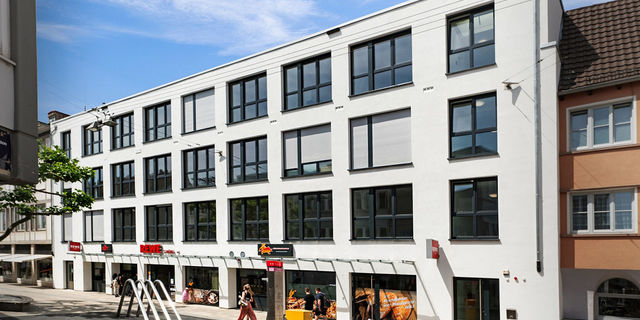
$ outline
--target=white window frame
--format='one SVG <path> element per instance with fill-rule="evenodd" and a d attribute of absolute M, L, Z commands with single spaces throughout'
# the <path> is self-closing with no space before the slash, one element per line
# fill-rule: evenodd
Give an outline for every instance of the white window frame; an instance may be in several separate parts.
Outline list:
<path fill-rule="evenodd" d="M 630 234 L 639 232 L 638 231 L 637 188 L 618 188 L 614 189 L 593 190 L 586 192 L 572 192 L 567 194 L 567 229 L 569 234 Z M 617 192 L 631 192 L 632 194 L 631 208 L 632 214 L 632 229 L 615 229 L 615 199 L 614 194 Z M 594 210 L 594 194 L 604 194 L 609 193 L 610 208 L 609 209 L 610 228 L 606 230 L 605 229 L 595 230 Z M 573 196 L 587 195 L 587 230 L 573 230 Z"/>
<path fill-rule="evenodd" d="M 572 107 L 566 109 L 566 122 L 565 126 L 566 130 L 566 152 L 588 150 L 623 145 L 636 144 L 636 96 L 631 97 L 626 97 L 593 103 Z M 613 107 L 626 103 L 630 103 L 631 107 L 630 132 L 630 141 L 614 142 L 613 139 Z M 603 107 L 609 107 L 609 143 L 594 145 L 593 141 L 594 139 L 593 135 L 594 131 L 593 120 L 593 110 Z M 571 115 L 575 112 L 584 111 L 587 110 L 587 145 L 582 147 L 572 148 L 572 142 Z"/>

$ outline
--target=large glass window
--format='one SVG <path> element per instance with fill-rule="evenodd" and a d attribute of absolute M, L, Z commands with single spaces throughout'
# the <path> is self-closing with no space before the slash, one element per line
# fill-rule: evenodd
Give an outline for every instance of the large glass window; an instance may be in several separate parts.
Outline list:
<path fill-rule="evenodd" d="M 359 118 L 351 119 L 350 123 L 351 155 L 351 169 L 359 169 L 377 167 L 398 164 L 406 164 L 411 162 L 411 113 L 410 109 L 403 110 L 380 114 Z"/>
<path fill-rule="evenodd" d="M 83 137 L 84 141 L 83 148 L 83 155 L 86 156 L 102 153 L 102 130 L 97 128 L 97 131 L 93 131 L 89 130 L 89 125 L 83 127 Z"/>
<path fill-rule="evenodd" d="M 113 240 L 115 242 L 131 242 L 136 241 L 136 237 L 135 208 L 121 208 L 117 209 L 113 209 L 113 229 L 114 227 Z"/>
<path fill-rule="evenodd" d="M 401 185 L 397 186 L 390 186 L 370 188 L 352 189 L 352 239 L 409 239 L 413 238 L 413 222 L 412 189 L 412 185 Z"/>
<path fill-rule="evenodd" d="M 449 53 L 449 72 L 451 73 L 479 67 L 496 63 L 495 62 L 494 33 L 494 12 L 493 5 L 455 16 L 448 19 L 448 31 L 449 39 L 448 43 Z"/>
<path fill-rule="evenodd" d="M 120 163 L 112 165 L 112 196 L 115 197 L 135 195 L 135 184 L 134 165 L 134 161 Z"/>
<path fill-rule="evenodd" d="M 290 131 L 283 133 L 284 143 L 284 176 L 286 177 L 331 172 L 332 168 L 331 155 L 331 127 L 329 124 L 320 126 Z"/>
<path fill-rule="evenodd" d="M 498 230 L 498 199 L 497 178 L 488 178 L 453 181 L 451 185 L 452 189 L 451 200 L 451 229 L 451 239 L 497 239 L 499 235 Z"/>
<path fill-rule="evenodd" d="M 351 47 L 351 94 L 354 95 L 412 81 L 412 52 L 411 35 L 410 30 L 382 38 L 373 40 L 363 44 Z"/>
<path fill-rule="evenodd" d="M 613 105 L 596 107 L 574 111 L 570 115 L 570 145 L 572 150 L 585 149 L 620 144 L 626 144 L 632 142 L 632 107 L 630 103 L 625 103 Z"/>
<path fill-rule="evenodd" d="M 499 279 L 461 278 L 454 278 L 454 310 L 455 314 L 454 319 L 459 320 L 475 319 L 482 320 L 500 320 L 500 312 Z"/>
<path fill-rule="evenodd" d="M 251 198 L 235 199 L 230 200 L 231 216 L 231 235 L 230 240 L 243 241 L 269 241 L 268 206 L 268 197 Z"/>
<path fill-rule="evenodd" d="M 103 167 L 93 168 L 94 173 L 93 177 L 83 181 L 83 191 L 87 194 L 93 198 L 97 200 L 99 199 L 103 199 Z"/>
<path fill-rule="evenodd" d="M 145 142 L 163 139 L 171 137 L 171 104 L 169 102 L 150 107 L 144 108 L 145 136 Z"/>
<path fill-rule="evenodd" d="M 218 305 L 219 299 L 219 279 L 218 268 L 212 267 L 189 267 L 185 267 L 185 285 L 187 289 L 187 298 L 183 299 L 183 303 L 213 305 Z"/>
<path fill-rule="evenodd" d="M 201 148 L 189 150 L 183 152 L 183 184 L 185 189 L 211 186 L 215 186 L 215 150 L 214 146 L 209 146 Z"/>
<path fill-rule="evenodd" d="M 285 274 L 285 286 L 288 293 L 289 299 L 287 303 L 287 309 L 304 309 L 311 310 L 305 304 L 305 288 L 309 288 L 315 296 L 315 288 L 320 288 L 325 295 L 328 301 L 327 312 L 327 319 L 336 319 L 336 273 L 331 272 L 287 270 Z M 397 319 L 404 320 L 406 319 Z"/>
<path fill-rule="evenodd" d="M 571 194 L 570 213 L 571 229 L 573 233 L 591 233 L 632 232 L 636 229 L 637 221 L 637 217 L 635 207 L 635 193 L 633 189 L 626 190 L 603 191 L 581 194 Z"/>
<path fill-rule="evenodd" d="M 352 320 L 414 320 L 418 318 L 417 295 L 417 287 L 416 276 L 383 274 L 369 274 L 351 273 L 352 302 Z"/>
<path fill-rule="evenodd" d="M 145 165 L 146 193 L 152 193 L 168 191 L 172 191 L 171 155 L 169 154 L 148 158 L 145 159 Z"/>
<path fill-rule="evenodd" d="M 84 212 L 84 224 L 85 228 L 84 239 L 85 242 L 93 242 L 104 241 L 104 216 L 102 210 L 96 210 L 94 211 L 88 211 Z"/>
<path fill-rule="evenodd" d="M 264 116 L 267 116 L 267 93 L 266 74 L 259 75 L 237 81 L 229 84 L 229 122 L 232 123 Z"/>
<path fill-rule="evenodd" d="M 333 239 L 332 206 L 332 191 L 321 192 L 296 194 L 285 195 L 285 208 L 286 230 L 285 238 L 288 240 L 310 240 Z"/>
<path fill-rule="evenodd" d="M 239 141 L 229 143 L 230 166 L 229 167 L 229 182 L 233 183 L 263 180 L 267 180 L 267 141 L 266 137 L 260 137 Z"/>
<path fill-rule="evenodd" d="M 605 281 L 599 286 L 596 292 L 596 301 L 597 315 L 605 319 L 636 319 L 640 318 L 640 289 L 632 282 L 628 280 L 620 278 L 613 278 Z"/>
<path fill-rule="evenodd" d="M 70 131 L 66 131 L 61 134 L 61 147 L 62 149 L 66 154 L 68 158 L 71 158 L 71 133 Z"/>
<path fill-rule="evenodd" d="M 329 101 L 332 99 L 331 94 L 331 61 L 330 54 L 319 56 L 308 60 L 284 67 L 285 101 L 284 109 L 289 110 L 312 105 Z"/>
<path fill-rule="evenodd" d="M 172 206 L 170 205 L 160 205 L 156 206 L 146 206 L 146 241 L 173 241 Z"/>
<path fill-rule="evenodd" d="M 184 96 L 183 99 L 183 132 L 186 133 L 213 127 L 215 126 L 215 102 L 214 89 L 207 90 Z"/>
<path fill-rule="evenodd" d="M 201 202 L 185 203 L 185 241 L 216 241 L 216 201 L 207 201 L 205 202 Z"/>
<path fill-rule="evenodd" d="M 114 119 L 116 126 L 112 127 L 112 149 L 117 149 L 124 148 L 135 145 L 134 134 L 134 123 L 133 112 L 125 115 L 120 116 Z"/>
<path fill-rule="evenodd" d="M 460 158 L 478 155 L 493 154 L 497 153 L 497 128 L 496 105 L 496 98 L 494 94 L 480 96 L 462 100 L 453 101 L 450 105 L 450 158 Z"/>

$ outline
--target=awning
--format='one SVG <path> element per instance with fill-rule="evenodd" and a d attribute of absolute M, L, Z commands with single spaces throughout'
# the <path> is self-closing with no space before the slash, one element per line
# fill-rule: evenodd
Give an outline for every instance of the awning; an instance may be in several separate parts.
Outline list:
<path fill-rule="evenodd" d="M 19 263 L 27 261 L 44 259 L 53 257 L 51 256 L 53 255 L 39 254 L 34 255 L 22 254 L 18 254 L 14 255 L 11 255 L 3 257 L 0 257 L 0 261 L 9 262 L 15 262 Z"/>

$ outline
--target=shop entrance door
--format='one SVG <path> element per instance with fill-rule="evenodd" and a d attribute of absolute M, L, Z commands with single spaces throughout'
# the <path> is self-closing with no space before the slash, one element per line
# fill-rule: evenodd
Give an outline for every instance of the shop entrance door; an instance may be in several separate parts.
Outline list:
<path fill-rule="evenodd" d="M 416 297 L 416 276 L 370 274 L 352 274 L 352 300 L 353 309 L 352 316 L 354 320 L 417 320 Z"/>
<path fill-rule="evenodd" d="M 175 276 L 175 267 L 171 265 L 149 265 L 147 270 L 149 279 L 152 281 L 159 280 L 163 283 L 165 287 L 171 296 L 173 300 L 175 288 L 174 286 Z M 160 292 L 161 296 L 165 293 Z M 161 289 L 158 291 L 162 291 Z"/>
<path fill-rule="evenodd" d="M 92 291 L 101 292 L 105 292 L 105 264 L 103 263 L 96 262 L 92 262 L 92 288 L 91 286 Z"/>
<path fill-rule="evenodd" d="M 242 295 L 242 287 L 246 284 L 250 285 L 255 295 L 254 300 L 254 304 L 253 306 L 256 310 L 267 311 L 267 270 L 249 269 L 238 269 L 237 276 L 237 285 L 238 295 Z"/>
<path fill-rule="evenodd" d="M 65 289 L 73 289 L 74 287 L 74 268 L 73 261 L 66 261 L 64 262 L 65 266 L 65 278 L 66 282 L 65 285 Z"/>

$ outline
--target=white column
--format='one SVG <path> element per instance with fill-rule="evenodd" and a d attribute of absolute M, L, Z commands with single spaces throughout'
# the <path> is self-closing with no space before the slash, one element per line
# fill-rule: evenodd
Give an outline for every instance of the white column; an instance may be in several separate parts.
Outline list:
<path fill-rule="evenodd" d="M 595 318 L 595 311 L 594 296 L 594 291 L 589 290 L 586 292 L 587 306 L 587 320 L 594 320 Z"/>
<path fill-rule="evenodd" d="M 237 292 L 236 285 L 236 279 L 237 269 L 233 268 L 228 268 L 220 266 L 218 269 L 219 277 L 219 282 L 220 286 L 219 291 L 219 306 L 222 308 L 236 308 L 237 301 L 237 297 L 235 297 L 235 292 Z"/>
<path fill-rule="evenodd" d="M 109 258 L 105 257 L 105 288 L 106 288 L 105 292 L 110 295 L 114 294 L 113 293 L 113 289 L 111 285 L 113 278 L 113 273 L 116 271 L 113 271 L 113 265 L 110 261 L 109 263 Z"/>
<path fill-rule="evenodd" d="M 82 268 L 81 267 L 82 272 L 80 277 L 79 278 L 80 282 L 82 286 L 79 290 L 82 291 L 88 291 L 92 290 L 92 274 L 93 276 L 92 263 L 90 262 L 86 262 L 81 258 L 83 257 L 77 257 L 80 261 Z M 73 271 L 78 275 L 78 271 L 77 269 Z"/>
<path fill-rule="evenodd" d="M 339 263 L 335 263 L 336 281 L 336 305 L 337 309 L 336 314 L 337 319 L 350 319 L 351 293 L 351 288 L 350 273 L 349 264 Z M 313 293 L 314 288 L 311 288 Z"/>
<path fill-rule="evenodd" d="M 182 293 L 184 289 L 185 282 L 184 278 L 185 274 L 185 267 L 181 265 L 175 265 L 175 301 L 181 303 L 182 301 Z"/>

